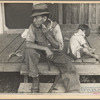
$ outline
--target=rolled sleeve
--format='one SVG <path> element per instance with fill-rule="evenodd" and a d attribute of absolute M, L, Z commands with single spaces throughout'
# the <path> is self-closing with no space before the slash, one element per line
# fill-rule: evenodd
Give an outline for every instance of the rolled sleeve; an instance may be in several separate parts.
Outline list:
<path fill-rule="evenodd" d="M 59 25 L 57 24 L 54 29 L 53 31 L 55 38 L 59 45 L 59 50 L 63 50 L 64 45 L 63 40 L 62 33 Z"/>
<path fill-rule="evenodd" d="M 30 29 L 25 29 L 23 33 L 21 35 L 22 38 L 26 38 L 27 34 L 27 33 L 29 30 Z"/>
<path fill-rule="evenodd" d="M 81 45 L 87 44 L 86 43 L 86 41 L 84 37 L 82 36 L 80 36 L 79 40 Z"/>

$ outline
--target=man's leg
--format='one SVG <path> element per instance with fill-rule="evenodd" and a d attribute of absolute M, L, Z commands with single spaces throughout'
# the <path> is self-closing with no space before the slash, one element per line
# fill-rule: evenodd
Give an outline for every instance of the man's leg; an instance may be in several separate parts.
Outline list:
<path fill-rule="evenodd" d="M 27 48 L 25 51 L 25 60 L 27 67 L 28 71 L 28 75 L 33 78 L 31 91 L 32 93 L 36 92 L 35 93 L 39 92 L 39 79 L 38 75 L 39 77 L 39 72 L 37 66 L 37 65 L 39 61 L 39 54 L 33 49 Z"/>
<path fill-rule="evenodd" d="M 39 73 L 37 66 L 37 65 L 39 61 L 39 55 L 34 49 L 28 48 L 26 49 L 25 50 L 25 62 L 28 68 L 27 67 L 28 71 L 28 75 L 31 77 L 37 77 Z"/>
<path fill-rule="evenodd" d="M 66 92 L 80 92 L 80 87 L 79 76 L 76 71 L 75 66 L 73 65 L 68 57 L 68 56 L 63 53 L 56 53 L 58 54 L 54 54 L 54 58 L 52 60 L 55 64 L 60 70 L 61 71 L 61 75 L 64 85 L 66 89 Z"/>

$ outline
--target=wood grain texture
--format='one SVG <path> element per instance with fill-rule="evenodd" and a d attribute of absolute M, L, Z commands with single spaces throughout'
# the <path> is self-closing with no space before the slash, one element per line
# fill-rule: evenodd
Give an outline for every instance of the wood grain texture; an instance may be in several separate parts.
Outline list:
<path fill-rule="evenodd" d="M 90 34 L 90 37 L 89 35 L 88 40 L 90 44 L 92 47 L 93 48 L 95 49 L 95 53 L 98 55 L 99 55 L 100 58 L 100 38 L 98 34 Z"/>
<path fill-rule="evenodd" d="M 98 4 L 100 3 L 96 4 L 96 24 L 100 24 L 100 4 Z"/>
<path fill-rule="evenodd" d="M 84 23 L 87 24 L 89 23 L 89 4 L 84 4 Z"/>
<path fill-rule="evenodd" d="M 71 23 L 74 24 L 78 24 L 79 22 L 79 4 L 72 4 L 72 8 L 71 17 Z"/>
<path fill-rule="evenodd" d="M 63 23 L 66 24 L 71 24 L 71 4 L 63 4 L 63 18 L 64 16 Z"/>
<path fill-rule="evenodd" d="M 79 64 L 75 65 L 76 68 L 78 73 L 81 75 L 100 75 L 100 69 L 99 71 L 100 65 L 90 64 L 86 65 L 86 64 L 81 65 L 83 64 L 80 65 Z M 38 68 L 41 74 L 44 75 L 58 75 L 59 73 L 59 71 L 56 66 L 51 65 L 50 68 L 51 69 L 49 72 L 48 67 L 49 66 L 45 63 L 39 63 L 38 66 Z M 27 75 L 28 73 L 26 65 L 24 65 L 21 67 L 20 74 L 23 75 Z"/>
<path fill-rule="evenodd" d="M 91 4 L 91 22 L 92 24 L 96 24 L 96 4 Z"/>
<path fill-rule="evenodd" d="M 21 51 L 20 52 L 22 55 L 22 57 L 14 56 L 9 59 L 8 58 L 8 62 L 10 62 L 14 63 L 15 61 L 15 63 L 19 62 L 19 63 L 23 62 L 24 58 L 23 57 L 25 46 L 25 40 L 23 40 L 21 45 L 16 49 Z"/>
<path fill-rule="evenodd" d="M 4 50 L 3 51 L 0 55 L 0 62 L 8 62 L 9 58 L 9 54 L 12 54 L 10 53 L 15 52 L 22 43 L 23 41 L 23 39 L 21 39 L 20 34 L 8 47 Z M 11 36 L 12 36 L 12 35 L 11 34 Z M 9 43 L 9 42 L 8 41 L 8 43 Z"/>
<path fill-rule="evenodd" d="M 63 11 L 63 4 L 59 4 L 58 7 L 58 12 L 59 10 L 58 14 L 59 24 L 63 24 L 63 16 L 64 18 Z"/>
<path fill-rule="evenodd" d="M 100 84 L 98 83 L 90 83 L 84 84 L 86 83 L 81 83 L 80 86 L 81 87 L 80 90 L 81 93 L 99 93 L 100 91 Z M 18 93 L 31 93 L 31 89 L 32 83 L 20 83 L 18 90 Z M 59 83 L 61 82 L 57 83 L 55 87 L 52 92 L 53 93 L 65 93 L 65 89 L 63 83 Z M 52 85 L 52 83 L 40 83 L 40 93 L 47 93 Z"/>
<path fill-rule="evenodd" d="M 1 35 L 0 38 L 1 36 L 0 47 L 0 53 L 2 53 L 13 41 L 17 38 L 18 34 L 14 35 L 14 34 L 10 35 Z M 2 38 L 3 38 L 3 39 L 2 40 Z"/>

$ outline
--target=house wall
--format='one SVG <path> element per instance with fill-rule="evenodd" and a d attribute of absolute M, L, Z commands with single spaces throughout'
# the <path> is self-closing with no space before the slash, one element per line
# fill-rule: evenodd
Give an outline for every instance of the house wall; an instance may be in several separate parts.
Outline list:
<path fill-rule="evenodd" d="M 32 18 L 30 17 L 32 13 L 32 3 L 27 3 L 29 4 L 23 3 L 24 4 L 20 3 L 9 3 L 11 4 L 5 3 L 7 4 L 4 4 L 5 13 L 6 25 L 9 29 L 19 29 L 28 28 L 29 26 L 32 22 Z M 58 8 L 57 10 L 58 5 L 57 4 L 53 4 L 52 6 L 52 4 L 48 4 L 49 11 L 51 12 L 50 17 L 52 19 L 58 21 L 58 14 L 57 16 L 58 12 Z"/>
<path fill-rule="evenodd" d="M 64 17 L 63 22 L 65 24 L 84 24 L 82 23 L 89 24 L 100 24 L 100 17 L 99 19 L 100 13 L 100 4 L 63 4 L 63 13 L 64 11 L 63 15 L 63 19 Z"/>
<path fill-rule="evenodd" d="M 73 28 L 77 28 L 73 26 L 78 26 L 80 24 L 87 24 L 91 27 L 92 31 L 97 31 L 99 30 L 100 20 L 99 15 L 100 17 L 100 4 L 89 4 L 91 3 L 87 4 L 79 3 L 77 4 L 48 4 L 49 10 L 51 12 L 50 17 L 51 19 L 56 21 L 61 24 L 66 24 L 66 28 L 68 27 L 69 30 L 76 30 Z M 6 3 L 5 2 L 4 7 L 5 8 L 1 7 L 2 12 L 1 10 L 0 13 L 4 16 L 3 19 L 5 20 L 0 19 L 1 23 L 4 23 L 3 28 L 3 33 L 22 33 L 26 27 L 27 29 L 32 21 L 32 18 L 30 16 L 32 12 L 31 11 L 32 3 L 22 4 L 24 3 Z M 2 10 L 3 9 L 5 10 Z"/>

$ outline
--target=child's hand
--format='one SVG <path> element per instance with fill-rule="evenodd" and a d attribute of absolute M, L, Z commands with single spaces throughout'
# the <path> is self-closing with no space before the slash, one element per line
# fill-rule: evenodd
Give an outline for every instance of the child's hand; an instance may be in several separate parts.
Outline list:
<path fill-rule="evenodd" d="M 95 49 L 92 49 L 91 47 L 90 52 L 93 53 L 94 53 Z"/>
<path fill-rule="evenodd" d="M 48 28 L 42 28 L 43 33 L 47 33 L 49 31 Z"/>

